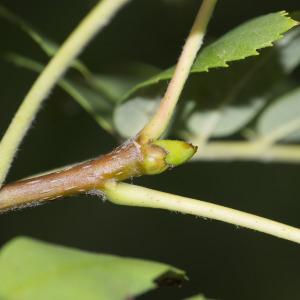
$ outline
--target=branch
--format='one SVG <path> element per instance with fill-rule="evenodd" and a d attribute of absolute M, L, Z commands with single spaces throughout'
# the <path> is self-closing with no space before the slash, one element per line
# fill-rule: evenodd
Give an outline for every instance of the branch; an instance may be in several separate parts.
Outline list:
<path fill-rule="evenodd" d="M 42 102 L 47 96 L 55 84 L 65 72 L 82 50 L 95 35 L 99 31 L 108 23 L 111 19 L 129 0 L 101 0 L 95 7 L 82 21 L 72 34 L 68 38 L 55 55 L 38 78 L 26 96 L 14 117 L 0 144 L 0 188 L 7 175 L 16 152 L 31 124 L 40 107 Z"/>
<path fill-rule="evenodd" d="M 190 70 L 198 52 L 203 42 L 203 40 L 208 23 L 212 15 L 213 10 L 216 4 L 217 0 L 204 0 L 197 15 L 190 33 L 188 36 L 181 55 L 176 66 L 172 79 L 169 84 L 166 92 L 157 111 L 150 121 L 142 130 L 139 134 L 139 139 L 143 144 L 151 140 L 156 140 L 161 136 L 167 127 L 173 114 L 180 95 L 182 91 L 189 74 Z"/>
<path fill-rule="evenodd" d="M 104 191 L 109 199 L 115 204 L 133 206 L 156 208 L 164 209 L 193 215 L 217 220 L 251 229 L 298 243 L 300 243 L 300 229 L 261 217 L 229 208 L 207 202 L 157 191 L 142 187 L 124 183 L 111 183 L 106 185 Z"/>
<path fill-rule="evenodd" d="M 192 161 L 211 160 L 217 161 L 218 160 L 224 161 L 227 160 L 248 160 L 263 161 L 267 162 L 274 161 L 289 163 L 300 163 L 300 145 L 274 145 L 270 147 L 266 147 L 264 143 L 257 142 L 233 141 L 225 141 L 223 142 L 211 142 L 197 152 L 192 159 Z"/>
<path fill-rule="evenodd" d="M 98 158 L 40 175 L 4 185 L 0 190 L 0 212 L 6 211 L 17 208 L 21 208 L 56 199 L 81 193 L 86 193 L 103 188 L 108 181 L 121 181 L 137 176 L 158 174 L 183 163 L 189 159 L 196 152 L 196 147 L 181 141 L 160 140 L 150 144 L 141 145 L 133 140 L 129 140 L 111 152 Z"/>

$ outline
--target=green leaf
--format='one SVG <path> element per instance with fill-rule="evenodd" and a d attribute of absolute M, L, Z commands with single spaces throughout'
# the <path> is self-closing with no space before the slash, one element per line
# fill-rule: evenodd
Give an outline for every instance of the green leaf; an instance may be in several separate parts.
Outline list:
<path fill-rule="evenodd" d="M 277 141 L 281 140 L 286 141 L 300 141 L 300 89 L 299 87 L 283 95 L 274 101 L 274 103 L 268 107 L 266 109 L 262 114 L 259 119 L 256 127 L 258 134 L 262 137 L 270 138 L 273 140 Z"/>
<path fill-rule="evenodd" d="M 252 58 L 248 60 L 232 64 L 230 69 L 213 69 L 208 73 L 203 73 L 204 64 L 197 63 L 193 68 L 194 75 L 190 79 L 182 96 L 181 107 L 175 125 L 178 136 L 186 138 L 191 135 L 198 138 L 208 135 L 214 137 L 224 137 L 235 133 L 249 123 L 274 96 L 289 88 L 290 83 L 283 80 L 298 64 L 300 60 L 300 51 L 294 53 L 293 49 L 298 47 L 300 32 L 299 27 L 286 34 L 285 38 L 273 48 L 263 52 L 259 58 Z M 243 49 L 250 49 L 251 40 L 254 36 L 255 26 L 260 26 L 259 32 L 265 32 L 265 39 L 261 38 L 260 45 L 266 45 L 280 36 L 279 29 L 290 28 L 294 22 L 282 13 L 276 13 L 254 19 L 232 31 L 219 40 L 207 47 L 199 55 L 197 61 L 207 59 L 207 67 L 212 67 L 214 62 L 221 54 L 231 60 Z M 118 131 L 125 137 L 131 136 L 139 131 L 154 112 L 156 106 L 151 103 L 151 97 L 146 97 L 149 86 L 143 96 L 129 99 L 121 104 L 115 114 L 119 118 L 114 120 L 125 122 L 126 118 L 128 124 L 124 128 L 120 122 L 116 126 Z M 168 70 L 157 76 L 155 82 L 165 79 L 169 79 L 171 75 Z M 142 118 L 136 113 L 132 113 L 138 106 L 141 111 L 147 111 L 146 116 Z M 242 40 L 242 32 L 249 32 L 245 37 L 245 45 Z M 287 55 L 291 56 L 293 51 L 293 60 L 286 59 Z M 277 26 L 272 27 L 271 22 L 276 22 Z M 253 44 L 255 49 L 259 44 Z M 127 118 L 129 112 L 132 118 Z M 159 90 L 157 84 L 155 89 Z M 153 98 L 155 102 L 157 96 Z"/>
<path fill-rule="evenodd" d="M 262 53 L 259 58 L 253 58 L 236 64 L 232 64 L 230 69 L 225 72 L 220 70 L 214 70 L 205 75 L 199 76 L 194 85 L 201 86 L 201 91 L 194 96 L 195 100 L 194 108 L 189 118 L 185 118 L 187 128 L 193 136 L 200 137 L 204 135 L 210 130 L 210 136 L 215 137 L 223 137 L 231 135 L 235 133 L 241 129 L 255 117 L 267 103 L 273 100 L 274 98 L 292 88 L 295 85 L 288 79 L 288 75 L 300 64 L 300 28 L 298 27 L 287 33 L 284 38 L 271 49 Z"/>
<path fill-rule="evenodd" d="M 83 107 L 95 120 L 103 129 L 112 134 L 114 134 L 114 128 L 112 122 L 112 117 L 113 105 L 105 98 L 101 94 L 90 87 L 83 82 L 75 82 L 74 80 L 66 79 L 59 79 L 58 85 Z M 13 63 L 17 66 L 25 68 L 39 73 L 43 70 L 44 66 L 41 64 L 31 59 L 21 56 L 17 54 L 10 53 L 4 57 L 9 61 Z"/>
<path fill-rule="evenodd" d="M 37 299 L 50 300 L 54 299 L 75 300 L 119 300 L 128 299 L 146 292 L 156 287 L 158 283 L 171 282 L 178 284 L 186 279 L 184 272 L 164 264 L 137 259 L 125 258 L 103 254 L 96 254 L 77 250 L 21 237 L 13 240 L 3 247 L 0 253 L 0 299 L 30 300 Z"/>
<path fill-rule="evenodd" d="M 192 73 L 207 72 L 210 68 L 224 67 L 228 67 L 228 62 L 245 59 L 246 57 L 258 55 L 257 50 L 263 48 L 272 46 L 274 42 L 281 38 L 282 34 L 298 24 L 297 22 L 288 17 L 286 12 L 283 11 L 258 17 L 243 24 L 234 29 L 210 45 L 204 48 L 204 50 L 200 52 L 191 70 Z M 137 85 L 126 95 L 125 99 L 140 89 L 157 83 L 163 80 L 169 80 L 172 76 L 174 69 L 174 67 L 158 74 L 155 76 Z"/>

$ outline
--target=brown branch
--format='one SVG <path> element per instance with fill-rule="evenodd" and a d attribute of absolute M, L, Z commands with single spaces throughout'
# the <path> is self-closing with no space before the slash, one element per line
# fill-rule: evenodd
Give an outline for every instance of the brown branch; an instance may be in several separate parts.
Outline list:
<path fill-rule="evenodd" d="M 4 185 L 0 192 L 0 212 L 14 208 L 26 206 L 32 203 L 53 200 L 64 196 L 68 196 L 89 191 L 95 189 L 99 189 L 109 180 L 114 180 L 118 181 L 124 180 L 132 176 L 137 176 L 141 175 L 143 171 L 142 166 L 143 155 L 141 150 L 141 146 L 134 142 L 130 142 L 122 145 L 110 153 L 77 165 L 64 169 L 60 171 Z"/>
<path fill-rule="evenodd" d="M 4 185 L 0 191 L 0 211 L 4 211 L 16 208 L 27 206 L 34 203 L 48 201 L 67 196 L 88 192 L 92 190 L 102 190 L 107 182 L 116 182 L 125 180 L 129 178 L 144 175 L 158 174 L 169 168 L 183 163 L 191 157 L 195 152 L 197 148 L 190 144 L 180 141 L 174 141 L 162 140 L 151 143 L 141 144 L 134 140 L 130 140 L 114 150 L 110 153 L 91 160 L 68 167 L 58 171 Z"/>

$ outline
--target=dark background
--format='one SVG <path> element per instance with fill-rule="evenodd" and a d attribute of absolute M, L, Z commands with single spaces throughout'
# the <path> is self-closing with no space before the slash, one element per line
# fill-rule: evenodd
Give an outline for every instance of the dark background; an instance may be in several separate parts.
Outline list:
<path fill-rule="evenodd" d="M 27 235 L 47 241 L 94 251 L 155 260 L 172 264 L 187 271 L 190 281 L 180 289 L 164 288 L 149 294 L 140 299 L 178 299 L 200 292 L 215 299 L 273 299 L 300 299 L 300 265 L 299 246 L 290 242 L 218 222 L 156 210 L 136 208 L 119 207 L 90 196 L 84 196 L 65 199 L 32 209 L 25 209 L 0 216 L 0 245 L 16 236 Z M 189 164 L 158 176 L 135 179 L 134 182 L 158 189 L 214 202 L 278 220 L 299 227 L 300 194 L 299 183 L 300 165 L 249 163 L 210 163 Z M 103 72 L 119 62 L 128 61 L 142 61 L 163 68 L 175 63 L 200 1 L 186 0 L 136 0 L 126 7 L 106 30 L 89 45 L 82 55 L 82 59 L 96 72 Z M 71 99 L 59 89 L 55 89 L 40 112 L 19 152 L 9 177 L 10 181 L 35 173 L 92 157 L 108 151 L 116 145 L 116 141 L 99 128 L 95 122 Z M 73 0 L 47 1 L 36 0 L 17 1 L 8 0 L 0 2 L 24 18 L 54 40 L 61 43 L 96 1 Z M 299 9 L 299 0 L 263 1 L 240 1 L 228 0 L 219 2 L 209 30 L 210 36 L 218 37 L 244 20 L 266 13 L 285 9 L 291 11 Z M 4 133 L 15 111 L 36 77 L 33 73 L 15 67 L 0 60 L 0 135 Z M 36 45 L 15 27 L 0 19 L 0 52 L 12 50 L 45 62 L 46 58 Z"/>

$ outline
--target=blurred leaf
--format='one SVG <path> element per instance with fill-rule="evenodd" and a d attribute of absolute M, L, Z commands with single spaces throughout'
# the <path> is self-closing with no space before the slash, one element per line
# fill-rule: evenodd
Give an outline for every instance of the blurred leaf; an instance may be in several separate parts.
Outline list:
<path fill-rule="evenodd" d="M 201 92 L 196 94 L 196 102 L 194 111 L 187 120 L 187 129 L 195 136 L 200 137 L 204 135 L 206 131 L 211 130 L 210 136 L 215 137 L 222 137 L 234 134 L 252 120 L 261 110 L 266 104 L 278 96 L 293 88 L 295 84 L 286 77 L 300 64 L 300 26 L 287 33 L 284 38 L 271 49 L 262 53 L 259 58 L 253 58 L 246 61 L 231 65 L 231 68 L 225 72 L 217 71 L 213 71 L 201 77 L 196 84 L 201 87 Z"/>
<path fill-rule="evenodd" d="M 249 56 L 251 51 L 258 53 L 250 47 L 252 41 L 254 49 L 264 46 L 270 45 L 270 40 L 274 41 L 280 37 L 279 33 L 294 26 L 295 22 L 288 18 L 281 12 L 257 18 L 240 26 L 203 50 L 199 55 L 192 71 L 195 75 L 191 77 L 182 96 L 183 99 L 176 126 L 177 133 L 185 138 L 190 135 L 201 137 L 209 136 L 220 137 L 231 135 L 239 130 L 252 120 L 270 99 L 290 87 L 290 83 L 286 80 L 282 83 L 284 77 L 296 67 L 300 59 L 300 52 L 293 53 L 293 62 L 284 58 L 291 50 L 298 47 L 300 31 L 299 27 L 288 33 L 284 39 L 275 48 L 264 52 L 259 59 L 252 59 L 232 64 L 230 69 L 225 71 L 221 69 L 214 69 L 207 73 L 201 73 L 207 69 L 216 66 L 220 61 L 220 57 L 224 57 L 230 61 L 242 57 Z M 145 95 L 141 97 L 136 97 L 131 105 L 132 99 L 129 99 L 119 106 L 117 115 L 122 122 L 126 116 L 120 117 L 121 113 L 128 113 L 127 109 L 139 105 L 140 109 L 147 112 L 147 120 L 154 111 L 155 107 L 150 104 L 151 98 Z M 128 137 L 131 132 L 136 133 L 135 127 L 141 129 L 145 123 L 145 118 L 140 119 L 134 112 L 129 123 L 133 124 L 124 131 L 120 123 L 116 126 L 121 135 Z M 158 75 L 152 83 L 171 77 L 170 70 Z M 152 79 L 137 86 L 135 92 L 142 84 L 145 88 Z M 261 39 L 254 38 L 255 34 L 261 34 Z M 141 99 L 147 97 L 147 102 Z M 277 26 L 272 26 L 274 21 Z"/>
<path fill-rule="evenodd" d="M 299 25 L 298 27 L 286 34 L 284 39 L 283 39 L 278 42 L 278 46 L 280 47 L 280 55 L 279 59 L 281 64 L 283 68 L 286 73 L 291 73 L 295 68 L 299 66 L 300 62 L 300 30 Z"/>
<path fill-rule="evenodd" d="M 169 284 L 179 284 L 186 279 L 184 272 L 164 264 L 142 260 L 121 257 L 103 254 L 96 254 L 46 243 L 27 238 L 20 237 L 13 240 L 4 246 L 0 253 L 0 299 L 28 300 L 41 299 L 88 300 L 121 300 L 128 299 L 146 292 L 165 282 Z"/>
<path fill-rule="evenodd" d="M 216 125 L 212 124 L 212 137 L 220 137 L 230 135 L 237 131 L 250 121 L 261 109 L 273 94 L 268 92 L 266 96 L 261 90 L 254 95 L 252 91 L 257 91 L 257 83 L 266 78 L 265 63 L 260 67 L 250 65 L 245 68 L 230 73 L 231 83 L 226 79 L 227 75 L 206 74 L 207 79 L 202 78 L 198 81 L 197 85 L 202 87 L 203 91 L 193 95 L 191 99 L 194 104 L 195 110 L 184 122 L 185 129 L 197 136 L 204 136 L 206 131 L 210 130 L 209 126 L 216 118 Z M 124 75 L 95 75 L 89 72 L 78 60 L 74 66 L 85 76 L 86 83 L 76 83 L 69 80 L 61 81 L 61 86 L 88 111 L 106 131 L 113 133 L 113 125 L 123 137 L 131 137 L 143 127 L 156 108 L 156 100 L 152 105 L 150 97 L 146 96 L 135 98 L 118 107 L 114 113 L 114 125 L 112 123 L 111 111 L 115 103 L 124 98 L 125 93 L 133 87 L 130 93 L 152 84 L 171 77 L 173 68 L 165 71 L 137 85 L 136 84 L 155 71 L 147 66 L 131 65 L 131 70 L 127 70 Z M 295 26 L 296 22 L 287 17 L 285 12 L 279 12 L 260 17 L 247 22 L 233 30 L 203 50 L 198 56 L 191 72 L 196 73 L 206 71 L 211 68 L 227 66 L 227 62 L 245 58 L 245 57 L 258 54 L 257 49 L 273 45 L 272 42 L 280 38 L 282 33 Z M 299 49 L 300 31 L 294 30 L 289 38 L 281 41 L 280 61 L 285 72 L 291 72 L 300 61 Z M 48 55 L 53 55 L 57 49 L 57 45 L 42 36 L 22 19 L 0 6 L 0 15 L 16 24 L 34 40 L 35 40 Z M 257 77 L 250 85 L 249 78 Z M 210 92 L 218 85 L 217 91 Z M 258 69 L 255 74 L 254 69 Z"/>
<path fill-rule="evenodd" d="M 294 84 L 285 78 L 275 60 L 267 56 L 256 62 L 251 61 L 238 65 L 232 65 L 230 70 L 226 74 L 222 72 L 207 74 L 206 78 L 202 77 L 198 82 L 201 87 L 201 91 L 193 97 L 194 101 L 194 108 L 190 115 L 184 119 L 184 123 L 189 135 L 200 138 L 206 135 L 213 137 L 223 137 L 231 135 L 239 131 L 253 119 L 263 108 L 263 107 L 275 97 L 292 88 Z M 219 87 L 214 90 L 214 85 Z"/>
<path fill-rule="evenodd" d="M 293 141 L 300 141 L 300 88 L 298 87 L 292 91 L 279 97 L 273 104 L 266 108 L 260 117 L 257 124 L 257 129 L 258 133 L 261 137 L 265 137 L 274 136 L 276 140 Z"/>
<path fill-rule="evenodd" d="M 144 126 L 148 121 L 152 114 L 153 114 L 159 103 L 160 98 L 153 99 L 153 98 L 136 97 L 130 101 L 126 102 L 123 104 L 117 107 L 114 113 L 114 118 L 113 118 L 115 126 L 119 134 L 125 138 L 129 138 L 135 136 Z"/>
<path fill-rule="evenodd" d="M 112 117 L 113 105 L 105 98 L 98 92 L 98 93 L 83 82 L 76 82 L 72 80 L 68 79 L 59 79 L 58 85 L 63 89 L 85 109 L 96 121 L 101 127 L 113 135 L 114 129 L 112 122 Z M 17 66 L 25 68 L 39 73 L 43 70 L 44 66 L 37 62 L 28 58 L 15 54 L 9 54 L 4 57 L 8 60 L 13 63 Z"/>
<path fill-rule="evenodd" d="M 278 12 L 258 17 L 243 24 L 234 29 L 210 45 L 204 48 L 204 50 L 200 52 L 191 70 L 191 73 L 206 72 L 211 68 L 224 67 L 228 67 L 228 62 L 245 59 L 246 57 L 258 55 L 257 50 L 263 48 L 272 46 L 274 41 L 280 39 L 285 32 L 297 25 L 297 22 L 288 17 L 286 12 Z M 157 83 L 163 80 L 167 80 L 171 78 L 175 68 L 171 68 L 137 85 L 126 95 L 125 99 L 140 89 Z"/>
<path fill-rule="evenodd" d="M 100 126 L 110 133 L 114 132 L 112 121 L 112 110 L 114 105 L 108 102 L 116 103 L 130 89 L 138 83 L 158 72 L 158 69 L 146 64 L 136 63 L 132 63 L 126 67 L 118 65 L 118 74 L 109 75 L 95 74 L 91 73 L 85 65 L 78 59 L 74 61 L 72 66 L 84 76 L 86 83 L 82 82 L 80 83 L 69 80 L 60 80 L 60 86 L 78 102 L 97 122 Z M 16 25 L 34 40 L 48 56 L 53 56 L 59 48 L 58 44 L 43 36 L 24 20 L 7 9 L 0 5 L 0 16 L 5 19 Z M 19 66 L 22 66 L 40 73 L 44 67 L 38 63 L 17 55 L 10 55 L 9 59 Z"/>
<path fill-rule="evenodd" d="M 113 100 L 116 104 L 116 102 L 120 101 L 126 92 L 136 85 L 137 83 L 142 81 L 156 73 L 160 70 L 154 66 L 143 63 L 137 62 L 125 63 L 127 64 L 122 64 L 118 63 L 116 70 L 107 74 L 92 74 L 86 78 L 87 83 L 92 87 L 97 90 L 101 92 L 104 90 L 111 100 Z M 116 69 L 113 66 L 112 69 Z"/>

